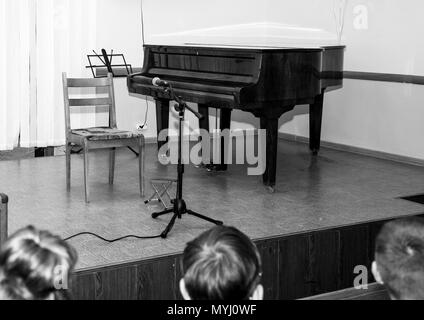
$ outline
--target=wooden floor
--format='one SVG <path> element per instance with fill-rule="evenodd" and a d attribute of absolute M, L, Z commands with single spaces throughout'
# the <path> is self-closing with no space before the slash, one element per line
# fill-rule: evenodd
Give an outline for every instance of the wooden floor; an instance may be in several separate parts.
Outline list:
<path fill-rule="evenodd" d="M 240 229 L 256 240 L 340 227 L 403 216 L 422 214 L 424 206 L 398 199 L 405 196 L 424 193 L 424 168 L 401 164 L 323 148 L 319 158 L 312 159 L 306 145 L 280 140 L 279 153 L 277 193 L 269 195 L 260 182 L 260 177 L 249 177 L 245 166 L 231 166 L 228 173 L 209 173 L 191 166 L 186 169 L 185 196 L 191 209 L 221 220 Z M 137 161 L 133 154 L 125 149 L 118 153 L 116 179 L 114 187 L 109 187 L 107 170 L 108 156 L 103 153 L 94 153 L 91 158 L 91 204 L 85 204 L 83 195 L 82 158 L 77 155 L 72 158 L 72 191 L 67 194 L 65 183 L 65 158 L 57 157 L 0 162 L 0 191 L 10 196 L 10 215 L 9 228 L 11 232 L 29 224 L 48 229 L 64 237 L 84 231 L 94 232 L 108 238 L 114 238 L 130 234 L 145 236 L 160 234 L 170 217 L 152 220 L 150 214 L 159 208 L 146 206 L 138 194 Z M 83 271 L 95 268 L 178 254 L 182 252 L 186 243 L 212 225 L 191 217 L 184 217 L 175 227 L 167 240 L 131 240 L 108 244 L 91 237 L 83 237 L 71 241 L 79 253 L 78 271 Z M 157 162 L 154 144 L 147 147 L 147 165 L 146 170 L 148 178 L 175 178 L 175 167 L 163 167 Z M 147 194 L 153 192 L 149 187 Z"/>

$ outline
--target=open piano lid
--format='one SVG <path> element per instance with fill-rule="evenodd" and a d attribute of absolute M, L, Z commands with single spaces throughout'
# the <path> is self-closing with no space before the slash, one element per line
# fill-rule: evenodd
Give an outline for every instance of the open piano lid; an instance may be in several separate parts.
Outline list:
<path fill-rule="evenodd" d="M 258 23 L 252 23 L 214 27 L 177 32 L 158 34 L 153 34 L 148 37 L 148 44 L 187 46 L 209 46 L 213 47 L 268 48 L 314 48 L 328 46 L 336 46 L 341 44 L 336 33 L 332 33 L 320 28 L 310 28 L 278 23 L 260 22 Z"/>

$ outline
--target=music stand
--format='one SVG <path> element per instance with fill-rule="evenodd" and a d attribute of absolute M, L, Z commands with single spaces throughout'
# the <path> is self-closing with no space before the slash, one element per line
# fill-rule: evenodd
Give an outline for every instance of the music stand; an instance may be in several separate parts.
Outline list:
<path fill-rule="evenodd" d="M 109 55 L 104 48 L 102 50 L 102 54 L 98 54 L 97 52 L 93 50 L 94 55 L 87 55 L 88 60 L 89 64 L 86 68 L 91 70 L 94 78 L 98 78 L 107 77 L 107 73 L 111 73 L 115 77 L 126 77 L 133 72 L 132 65 L 128 64 L 123 54 L 114 54 L 113 49 Z M 119 63 L 113 63 L 118 59 L 119 59 Z M 107 72 L 98 72 L 102 70 Z"/>

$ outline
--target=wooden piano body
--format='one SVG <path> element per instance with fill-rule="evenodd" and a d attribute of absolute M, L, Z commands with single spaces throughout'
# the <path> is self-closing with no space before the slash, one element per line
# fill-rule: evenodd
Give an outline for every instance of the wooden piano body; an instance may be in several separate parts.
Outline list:
<path fill-rule="evenodd" d="M 169 127 L 170 96 L 163 89 L 152 86 L 152 79 L 158 77 L 170 83 L 178 95 L 188 102 L 197 103 L 204 118 L 199 125 L 204 129 L 209 129 L 209 121 L 208 112 L 209 108 L 221 108 L 221 129 L 229 129 L 231 124 L 231 110 L 237 109 L 253 113 L 256 117 L 260 118 L 261 128 L 267 130 L 267 140 L 266 171 L 263 177 L 264 184 L 273 190 L 276 182 L 278 132 L 279 118 L 285 113 L 292 110 L 296 105 L 310 105 L 310 150 L 316 155 L 320 148 L 320 142 L 324 95 L 327 90 L 338 88 L 343 86 L 343 76 L 344 46 L 332 46 L 309 48 L 247 47 L 172 46 L 153 45 L 144 45 L 145 58 L 142 72 L 128 76 L 128 88 L 130 92 L 154 97 L 156 103 L 158 132 Z"/>

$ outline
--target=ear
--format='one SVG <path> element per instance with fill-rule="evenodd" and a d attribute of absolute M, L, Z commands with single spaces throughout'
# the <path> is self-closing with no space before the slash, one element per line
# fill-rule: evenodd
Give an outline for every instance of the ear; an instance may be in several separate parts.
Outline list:
<path fill-rule="evenodd" d="M 372 264 L 372 272 L 375 279 L 377 283 L 381 284 L 385 284 L 384 283 L 382 279 L 381 275 L 378 269 L 378 265 L 376 261 L 375 260 Z"/>
<path fill-rule="evenodd" d="M 181 279 L 179 284 L 180 288 L 180 291 L 184 299 L 184 300 L 188 301 L 192 300 L 190 296 L 187 291 L 184 279 Z"/>
<path fill-rule="evenodd" d="M 250 300 L 259 301 L 264 299 L 264 289 L 262 285 L 260 283 L 255 290 Z"/>

